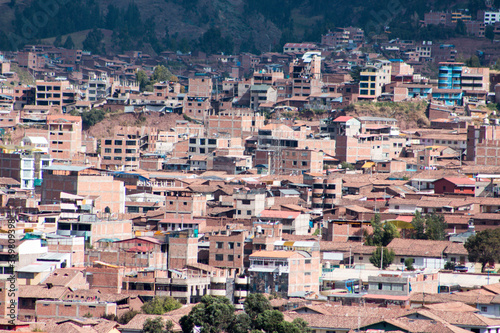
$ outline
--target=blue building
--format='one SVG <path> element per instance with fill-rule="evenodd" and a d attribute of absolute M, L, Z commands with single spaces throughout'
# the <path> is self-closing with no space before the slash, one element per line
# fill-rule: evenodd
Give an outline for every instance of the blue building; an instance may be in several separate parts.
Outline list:
<path fill-rule="evenodd" d="M 438 89 L 461 89 L 461 82 L 462 72 L 464 67 L 464 63 L 448 62 L 440 62 L 439 66 Z"/>

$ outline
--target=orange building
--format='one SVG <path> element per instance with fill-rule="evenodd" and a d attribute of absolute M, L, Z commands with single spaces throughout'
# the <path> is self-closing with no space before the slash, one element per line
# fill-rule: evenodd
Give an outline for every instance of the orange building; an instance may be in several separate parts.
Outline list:
<path fill-rule="evenodd" d="M 82 121 L 80 116 L 58 115 L 48 115 L 47 118 L 49 145 L 50 145 L 50 155 L 55 159 L 68 160 L 81 151 L 82 133 Z"/>
<path fill-rule="evenodd" d="M 122 181 L 114 180 L 112 176 L 100 170 L 86 167 L 74 166 L 53 165 L 44 169 L 44 179 L 42 185 L 42 193 L 41 198 L 42 202 L 49 204 L 49 203 L 60 202 L 60 193 L 64 192 L 76 195 L 85 196 L 91 196 L 95 197 L 95 207 L 98 213 L 102 213 L 106 212 L 113 213 L 125 213 L 125 188 Z"/>

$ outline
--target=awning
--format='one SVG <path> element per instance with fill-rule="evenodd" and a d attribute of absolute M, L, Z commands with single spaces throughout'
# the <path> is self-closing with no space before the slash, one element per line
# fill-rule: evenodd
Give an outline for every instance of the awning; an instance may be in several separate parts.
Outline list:
<path fill-rule="evenodd" d="M 252 267 L 254 268 L 249 268 L 249 271 L 252 272 L 265 272 L 269 273 L 278 272 L 278 267 Z"/>
<path fill-rule="evenodd" d="M 375 163 L 373 162 L 365 162 L 362 167 L 363 168 L 370 168 L 375 166 Z"/>

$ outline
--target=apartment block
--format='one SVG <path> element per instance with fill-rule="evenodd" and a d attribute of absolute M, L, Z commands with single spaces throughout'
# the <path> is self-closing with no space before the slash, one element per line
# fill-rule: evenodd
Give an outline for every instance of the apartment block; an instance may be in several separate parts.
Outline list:
<path fill-rule="evenodd" d="M 244 269 L 244 259 L 245 255 L 244 251 L 245 245 L 245 240 L 248 236 L 248 232 L 244 230 L 231 230 L 229 235 L 210 236 L 209 265 L 211 266 L 228 269 L 230 270 L 230 275 L 243 273 Z"/>
<path fill-rule="evenodd" d="M 337 139 L 336 148 L 336 158 L 349 163 L 354 163 L 361 160 L 383 160 L 392 159 L 400 156 L 402 151 L 406 144 L 406 138 L 398 136 L 369 134 L 365 134 L 354 137 L 339 136 Z"/>
<path fill-rule="evenodd" d="M 201 77 L 191 78 L 189 80 L 189 84 L 188 88 L 189 96 L 198 97 L 211 97 L 212 92 L 213 88 L 213 84 L 212 79 L 204 76 L 199 76 Z"/>
<path fill-rule="evenodd" d="M 257 293 L 272 293 L 274 292 L 283 297 L 304 296 L 310 293 L 319 293 L 319 281 L 320 267 L 319 244 L 316 242 L 289 242 L 277 241 L 275 244 L 275 249 L 271 251 L 259 251 L 250 255 L 250 266 L 248 270 L 250 275 L 250 292 Z"/>
<path fill-rule="evenodd" d="M 75 102 L 77 99 L 77 93 L 74 87 L 70 85 L 69 81 L 50 81 L 36 80 L 36 105 L 43 105 L 58 106 L 61 110 L 62 107 Z"/>
<path fill-rule="evenodd" d="M 107 169 L 128 171 L 138 169 L 141 153 L 147 152 L 154 148 L 156 144 L 157 136 L 156 132 L 144 127 L 127 127 L 129 126 L 116 129 L 113 137 L 108 137 L 101 139 L 102 167 Z"/>
<path fill-rule="evenodd" d="M 50 166 L 52 162 L 51 155 L 35 152 L 31 149 L 24 149 L 15 153 L 0 153 L 0 177 L 10 177 L 20 182 L 23 189 L 33 189 L 42 183 L 43 175 L 43 168 Z"/>
<path fill-rule="evenodd" d="M 43 203 L 50 204 L 60 202 L 61 198 L 60 196 L 62 192 L 83 196 L 95 196 L 95 207 L 98 212 L 103 213 L 107 212 L 114 213 L 125 213 L 125 188 L 122 181 L 114 180 L 112 176 L 99 170 L 86 167 L 53 165 L 45 168 L 42 189 L 41 199 Z"/>
<path fill-rule="evenodd" d="M 189 117 L 201 120 L 205 118 L 209 113 L 212 109 L 211 101 L 209 97 L 188 95 L 184 98 L 183 103 L 183 114 Z"/>
<path fill-rule="evenodd" d="M 467 142 L 466 159 L 469 161 L 474 161 L 477 165 L 500 166 L 500 128 L 497 126 L 468 126 L 467 131 Z"/>
<path fill-rule="evenodd" d="M 264 191 L 254 190 L 247 191 L 237 192 L 233 194 L 233 198 L 235 202 L 235 207 L 236 211 L 234 217 L 240 219 L 249 219 L 256 216 L 262 212 L 265 208 L 265 204 L 266 196 Z"/>
<path fill-rule="evenodd" d="M 379 97 L 382 93 L 385 85 L 391 83 L 391 62 L 382 60 L 378 60 L 367 64 L 367 65 L 360 73 L 360 82 L 359 99 L 366 99 L 373 100 Z"/>
<path fill-rule="evenodd" d="M 28 68 L 28 69 L 37 70 L 41 69 L 45 67 L 45 57 L 41 56 L 34 52 L 19 52 L 17 58 L 19 67 Z"/>
<path fill-rule="evenodd" d="M 349 27 L 345 28 L 336 28 L 335 31 L 330 31 L 326 34 L 322 36 L 321 40 L 321 44 L 327 45 L 331 47 L 336 47 L 340 45 L 344 45 L 346 44 L 353 43 L 358 45 L 364 42 L 364 32 L 362 29 L 353 27 Z"/>
<path fill-rule="evenodd" d="M 217 114 L 212 113 L 207 116 L 207 126 L 208 136 L 222 135 L 220 136 L 228 135 L 231 137 L 240 137 L 252 135 L 257 133 L 258 129 L 264 127 L 264 116 L 259 113 L 248 111 L 241 109 L 229 109 L 221 111 Z"/>
<path fill-rule="evenodd" d="M 167 267 L 169 269 L 182 270 L 189 265 L 196 265 L 198 256 L 198 230 L 182 230 L 169 232 L 166 236 L 166 247 L 168 256 Z"/>
<path fill-rule="evenodd" d="M 80 116 L 58 115 L 47 115 L 47 121 L 49 138 L 48 139 L 50 146 L 50 154 L 54 159 L 69 160 L 73 158 L 77 153 L 81 152 L 82 146 L 82 121 Z"/>
<path fill-rule="evenodd" d="M 184 214 L 189 219 L 195 217 L 205 216 L 207 207 L 206 208 L 207 196 L 204 194 L 196 193 L 184 188 L 167 188 L 165 191 L 165 208 L 167 216 L 170 217 L 181 218 Z"/>
<path fill-rule="evenodd" d="M 312 208 L 331 209 L 339 202 L 342 196 L 342 179 L 338 178 L 332 178 L 314 177 L 312 181 Z"/>
<path fill-rule="evenodd" d="M 283 149 L 282 153 L 282 170 L 284 174 L 301 174 L 305 172 L 322 173 L 324 168 L 323 159 L 324 153 L 320 151 L 305 149 Z"/>
<path fill-rule="evenodd" d="M 218 149 L 233 148 L 237 147 L 242 149 L 242 141 L 241 137 L 231 137 L 228 135 L 223 137 L 193 137 L 189 139 L 189 143 L 188 150 L 189 154 L 197 154 L 204 155 L 213 153 L 214 151 Z"/>

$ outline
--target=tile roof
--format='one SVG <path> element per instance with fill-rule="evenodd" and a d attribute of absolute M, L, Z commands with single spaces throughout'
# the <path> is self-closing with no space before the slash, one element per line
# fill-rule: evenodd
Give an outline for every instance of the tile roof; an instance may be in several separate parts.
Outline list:
<path fill-rule="evenodd" d="M 446 177 L 442 179 L 444 179 L 456 185 L 460 185 L 473 186 L 475 185 L 475 180 L 466 177 L 462 178 L 456 177 Z"/>
<path fill-rule="evenodd" d="M 399 256 L 433 257 L 440 258 L 444 254 L 453 254 L 468 255 L 467 251 L 461 243 L 455 243 L 448 241 L 419 240 L 417 239 L 407 239 L 395 238 L 386 246 L 390 249 L 394 250 L 395 254 Z"/>
<path fill-rule="evenodd" d="M 259 214 L 257 214 L 257 217 L 262 218 L 269 218 L 288 219 L 294 219 L 298 217 L 301 213 L 300 212 L 290 211 L 264 210 Z"/>
<path fill-rule="evenodd" d="M 293 255 L 298 252 L 290 251 L 258 251 L 256 252 L 251 254 L 250 257 L 253 258 L 289 258 L 293 256 Z"/>

